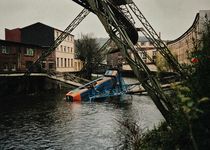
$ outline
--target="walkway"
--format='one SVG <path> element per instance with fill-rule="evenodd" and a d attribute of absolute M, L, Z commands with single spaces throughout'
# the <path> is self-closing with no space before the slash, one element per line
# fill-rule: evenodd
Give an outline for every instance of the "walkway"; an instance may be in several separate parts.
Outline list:
<path fill-rule="evenodd" d="M 78 87 L 83 85 L 81 84 L 73 81 L 67 80 L 63 77 L 65 76 L 58 75 L 60 76 L 56 75 L 50 75 L 43 73 L 31 73 L 30 76 L 42 77 L 46 77 L 51 79 L 54 80 L 70 85 L 71 85 Z M 24 73 L 15 73 L 13 74 L 0 74 L 0 77 L 24 77 Z"/>

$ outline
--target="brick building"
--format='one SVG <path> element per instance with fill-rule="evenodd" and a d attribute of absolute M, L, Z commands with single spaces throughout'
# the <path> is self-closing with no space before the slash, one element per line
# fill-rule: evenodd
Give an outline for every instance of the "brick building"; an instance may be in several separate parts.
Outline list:
<path fill-rule="evenodd" d="M 42 47 L 37 45 L 21 43 L 22 42 L 16 42 L 10 41 L 0 40 L 0 72 L 25 72 L 30 65 L 40 56 L 43 50 L 46 50 L 47 47 Z M 40 71 L 41 67 L 36 67 L 34 71 Z M 52 55 L 48 56 L 48 59 L 52 61 L 53 59 Z"/>
<path fill-rule="evenodd" d="M 138 52 L 140 56 L 149 68 L 150 69 L 154 71 L 158 70 L 157 69 L 155 64 L 156 60 L 156 49 L 153 45 L 146 37 L 142 36 L 140 36 L 138 42 L 138 43 L 143 51 L 144 50 L 145 53 L 152 58 L 152 61 L 147 58 L 141 51 L 138 51 Z M 122 56 L 120 52 L 116 52 L 118 53 L 115 53 L 108 55 L 107 60 L 107 64 L 111 66 L 122 66 L 122 69 L 127 70 L 131 70 L 131 68 L 130 67 Z"/>
<path fill-rule="evenodd" d="M 27 26 L 23 28 L 18 28 L 10 30 L 9 29 L 5 29 L 5 39 L 8 40 L 18 42 L 22 42 L 24 43 L 38 45 L 42 47 L 48 47 L 52 45 L 55 40 L 63 31 L 60 30 L 49 26 L 39 22 L 34 24 Z M 44 64 L 42 64 L 44 68 L 50 68 L 56 71 L 61 72 L 70 72 L 79 71 L 82 67 L 82 63 L 80 60 L 76 60 L 74 57 L 74 36 L 70 34 L 69 34 L 56 49 L 50 56 L 54 58 L 52 59 L 48 59 L 48 56 L 42 63 Z M 73 66 L 76 65 L 77 67 Z"/>
<path fill-rule="evenodd" d="M 205 19 L 205 17 L 206 15 L 209 21 L 210 19 L 210 10 L 201 10 L 197 13 L 192 25 L 191 26 L 186 32 L 176 39 L 167 43 L 168 48 L 169 48 L 172 53 L 177 59 L 180 64 L 190 64 L 189 55 L 195 48 L 196 47 L 202 35 L 203 27 Z"/>
<path fill-rule="evenodd" d="M 151 58 L 152 58 L 152 61 L 145 56 L 141 51 L 138 52 L 145 63 L 149 65 L 150 64 L 154 64 L 155 61 L 156 63 L 156 55 L 157 51 L 155 47 L 153 46 L 153 42 L 152 44 L 146 37 L 141 36 L 140 38 L 139 36 L 139 40 L 138 43 L 141 47 L 142 51 L 143 49 L 147 55 Z"/>

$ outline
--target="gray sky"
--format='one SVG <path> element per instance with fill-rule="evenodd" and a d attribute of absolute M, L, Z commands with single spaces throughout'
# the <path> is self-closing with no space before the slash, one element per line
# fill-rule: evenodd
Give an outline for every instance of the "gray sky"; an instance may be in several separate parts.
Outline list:
<path fill-rule="evenodd" d="M 37 22 L 41 22 L 48 25 L 59 29 L 64 30 L 78 14 L 83 8 L 71 0 L 0 0 L 0 39 L 4 39 L 4 29 L 6 28 L 11 29 L 19 27 L 21 28 Z M 170 40 L 174 39 L 178 37 L 182 34 L 191 26 L 196 14 L 200 10 L 210 10 L 210 0 L 133 0 L 153 27 L 157 32 L 161 32 L 162 38 L 166 40 Z M 95 37 L 108 37 L 108 36 L 101 24 L 97 18 L 94 14 L 90 14 L 83 21 L 72 33 L 77 37 L 82 33 L 93 33 Z"/>

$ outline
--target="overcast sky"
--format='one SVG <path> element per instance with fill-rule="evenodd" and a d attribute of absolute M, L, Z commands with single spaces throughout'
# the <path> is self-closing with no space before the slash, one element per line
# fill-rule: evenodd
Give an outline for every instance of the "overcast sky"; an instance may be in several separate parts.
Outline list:
<path fill-rule="evenodd" d="M 4 29 L 6 28 L 11 29 L 19 27 L 21 28 L 37 22 L 41 22 L 43 23 L 61 30 L 64 30 L 78 14 L 83 8 L 71 0 L 0 0 L 0 39 L 4 39 Z M 196 14 L 200 10 L 210 10 L 210 0 L 133 0 L 153 27 L 157 32 L 161 32 L 162 38 L 166 40 L 170 40 L 174 39 L 178 37 L 182 34 L 191 26 Z M 77 37 L 82 33 L 93 33 L 95 37 L 109 37 L 100 23 L 98 19 L 94 14 L 90 14 L 83 21 L 72 33 Z"/>

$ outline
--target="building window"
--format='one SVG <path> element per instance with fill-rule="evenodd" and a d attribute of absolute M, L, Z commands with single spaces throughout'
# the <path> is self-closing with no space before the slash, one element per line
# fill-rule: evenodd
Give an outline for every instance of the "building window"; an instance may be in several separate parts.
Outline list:
<path fill-rule="evenodd" d="M 68 67 L 70 67 L 70 59 L 68 59 Z"/>
<path fill-rule="evenodd" d="M 67 64 L 67 63 L 66 59 L 65 57 L 64 62 L 65 68 Z"/>
<path fill-rule="evenodd" d="M 45 66 L 45 63 L 42 63 L 42 68 L 45 68 L 46 64 Z"/>
<path fill-rule="evenodd" d="M 4 54 L 9 54 L 9 48 L 5 46 L 1 46 L 1 52 Z"/>
<path fill-rule="evenodd" d="M 156 57 L 157 51 L 153 51 L 152 58 L 154 62 L 156 61 Z"/>
<path fill-rule="evenodd" d="M 66 46 L 64 46 L 64 52 L 66 52 Z"/>
<path fill-rule="evenodd" d="M 73 59 L 71 59 L 71 67 L 73 67 Z"/>
<path fill-rule="evenodd" d="M 64 46 L 60 45 L 61 53 L 63 51 L 63 47 Z"/>
<path fill-rule="evenodd" d="M 142 55 L 142 59 L 145 60 L 146 60 L 147 57 L 146 56 L 147 52 L 145 50 L 145 55 L 143 52 Z"/>
<path fill-rule="evenodd" d="M 141 42 L 141 46 L 144 46 L 145 44 L 145 42 Z"/>
<path fill-rule="evenodd" d="M 80 67 L 80 62 L 78 62 L 78 70 L 80 70 L 81 66 Z"/>
<path fill-rule="evenodd" d="M 154 46 L 153 45 L 150 41 L 149 44 L 150 46 Z"/>
<path fill-rule="evenodd" d="M 12 71 L 16 71 L 16 64 L 13 64 L 11 68 Z"/>
<path fill-rule="evenodd" d="M 49 63 L 49 69 L 53 69 L 53 67 L 54 63 Z"/>
<path fill-rule="evenodd" d="M 63 67 L 63 58 L 61 58 L 61 67 Z"/>
<path fill-rule="evenodd" d="M 31 48 L 26 48 L 25 53 L 24 54 L 28 56 L 33 56 L 34 54 L 34 50 Z"/>
<path fill-rule="evenodd" d="M 71 46 L 71 54 L 73 50 L 73 49 Z"/>
<path fill-rule="evenodd" d="M 59 58 L 57 58 L 57 67 L 59 67 Z"/>
<path fill-rule="evenodd" d="M 68 46 L 67 50 L 68 48 L 68 54 L 70 52 L 70 48 Z"/>
<path fill-rule="evenodd" d="M 3 71 L 8 71 L 9 70 L 8 67 L 9 69 L 8 65 L 9 64 L 4 64 L 3 67 Z"/>
<path fill-rule="evenodd" d="M 69 36 L 67 36 L 67 41 L 69 41 Z"/>
<path fill-rule="evenodd" d="M 75 69 L 76 72 L 77 70 L 77 62 L 74 63 Z"/>

